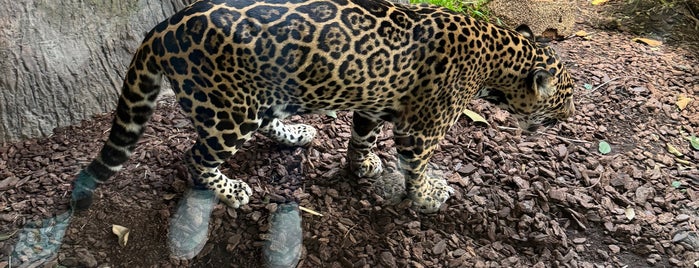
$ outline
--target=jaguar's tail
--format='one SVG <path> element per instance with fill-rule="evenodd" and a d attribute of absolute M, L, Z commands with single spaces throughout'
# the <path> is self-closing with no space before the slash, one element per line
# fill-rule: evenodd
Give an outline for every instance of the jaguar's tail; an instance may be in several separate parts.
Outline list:
<path fill-rule="evenodd" d="M 124 162 L 129 158 L 144 130 L 146 123 L 149 119 L 156 105 L 156 99 L 160 90 L 162 79 L 162 71 L 150 49 L 147 45 L 143 45 L 136 53 L 131 63 L 125 78 L 121 94 L 119 98 L 109 137 L 98 156 L 84 169 L 80 172 L 74 182 L 71 204 L 74 209 L 82 210 L 88 208 L 92 202 L 92 193 L 99 183 L 105 182 L 108 178 L 121 169 Z"/>

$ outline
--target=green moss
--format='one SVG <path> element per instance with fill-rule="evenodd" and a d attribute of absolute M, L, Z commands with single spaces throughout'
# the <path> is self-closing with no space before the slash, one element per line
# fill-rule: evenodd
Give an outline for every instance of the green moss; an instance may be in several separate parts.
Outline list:
<path fill-rule="evenodd" d="M 486 4 L 491 0 L 476 0 L 472 1 L 456 0 L 410 0 L 413 4 L 422 3 L 427 3 L 442 6 L 451 10 L 458 12 L 462 12 L 466 13 L 475 18 L 487 21 L 489 21 L 491 16 L 490 11 L 486 8 Z"/>

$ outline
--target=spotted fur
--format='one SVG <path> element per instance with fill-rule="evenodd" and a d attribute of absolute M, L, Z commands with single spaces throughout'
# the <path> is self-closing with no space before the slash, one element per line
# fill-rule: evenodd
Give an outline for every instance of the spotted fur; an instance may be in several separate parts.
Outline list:
<path fill-rule="evenodd" d="M 84 189 L 73 192 L 80 208 L 89 206 L 92 189 L 119 170 L 132 152 L 154 108 L 163 75 L 171 82 L 179 103 L 194 124 L 199 137 L 186 156 L 190 171 L 198 185 L 215 191 L 220 199 L 233 207 L 246 204 L 253 193 L 245 182 L 225 177 L 217 167 L 233 154 L 258 130 L 275 141 L 289 145 L 304 145 L 311 141 L 316 131 L 309 125 L 286 125 L 279 120 L 289 115 L 328 110 L 349 110 L 354 112 L 352 134 L 348 148 L 349 167 L 359 176 L 378 176 L 382 173 L 381 160 L 372 152 L 383 121 L 391 122 L 401 166 L 405 170 L 407 195 L 418 210 L 433 213 L 447 200 L 453 190 L 443 178 L 432 178 L 424 175 L 427 164 L 439 142 L 472 98 L 483 98 L 507 110 L 517 117 L 525 129 L 562 120 L 573 114 L 573 82 L 552 49 L 538 45 L 522 34 L 486 23 L 434 6 L 397 5 L 381 0 L 236 0 L 196 2 L 155 27 L 145 38 L 128 69 L 109 138 L 99 155 L 81 174 L 76 185 Z M 532 36 L 527 27 L 519 30 Z"/>

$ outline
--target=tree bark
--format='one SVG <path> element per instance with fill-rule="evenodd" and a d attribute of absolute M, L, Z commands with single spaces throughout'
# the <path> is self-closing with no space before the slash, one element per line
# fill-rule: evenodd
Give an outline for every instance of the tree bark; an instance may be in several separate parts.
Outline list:
<path fill-rule="evenodd" d="M 184 2 L 190 0 L 165 0 L 159 1 L 137 0 L 0 0 L 0 55 L 0 143 L 50 135 L 54 128 L 76 123 L 93 115 L 114 109 L 126 69 L 134 52 L 147 32 L 158 23 L 185 6 Z"/>

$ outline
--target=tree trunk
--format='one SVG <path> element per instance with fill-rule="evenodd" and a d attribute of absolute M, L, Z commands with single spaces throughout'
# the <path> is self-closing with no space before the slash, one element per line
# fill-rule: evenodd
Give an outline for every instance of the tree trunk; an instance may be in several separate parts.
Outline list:
<path fill-rule="evenodd" d="M 159 1 L 137 0 L 0 0 L 0 55 L 0 143 L 35 137 L 50 135 L 55 127 L 70 125 L 94 115 L 114 109 L 126 69 L 134 52 L 147 32 L 158 23 L 184 6 L 183 0 L 163 0 Z"/>

